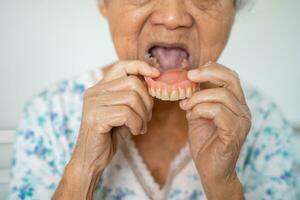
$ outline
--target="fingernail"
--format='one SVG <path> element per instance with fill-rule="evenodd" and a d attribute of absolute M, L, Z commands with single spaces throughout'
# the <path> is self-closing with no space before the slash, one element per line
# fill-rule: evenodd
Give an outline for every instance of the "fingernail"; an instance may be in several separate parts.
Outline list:
<path fill-rule="evenodd" d="M 151 70 L 155 73 L 160 73 L 160 72 L 157 68 L 151 67 Z"/>
<path fill-rule="evenodd" d="M 188 76 L 191 78 L 195 78 L 197 76 L 198 72 L 198 70 L 191 70 L 188 72 Z"/>

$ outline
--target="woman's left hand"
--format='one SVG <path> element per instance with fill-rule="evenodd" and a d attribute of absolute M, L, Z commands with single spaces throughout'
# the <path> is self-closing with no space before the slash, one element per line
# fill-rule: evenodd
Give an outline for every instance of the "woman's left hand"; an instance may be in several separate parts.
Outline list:
<path fill-rule="evenodd" d="M 201 179 L 204 190 L 208 199 L 243 199 L 243 188 L 237 176 L 235 169 L 240 152 L 242 146 L 251 127 L 251 113 L 246 103 L 242 88 L 237 73 L 217 63 L 210 63 L 188 72 L 188 78 L 194 82 L 200 83 L 200 87 L 208 83 L 210 87 L 199 91 L 193 94 L 191 98 L 180 101 L 180 107 L 187 112 L 186 116 L 188 121 L 188 131 L 191 153 Z"/>

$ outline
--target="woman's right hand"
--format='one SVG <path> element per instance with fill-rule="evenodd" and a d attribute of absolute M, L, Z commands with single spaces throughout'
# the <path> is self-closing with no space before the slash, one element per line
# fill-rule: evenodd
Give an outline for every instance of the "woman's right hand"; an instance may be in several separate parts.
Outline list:
<path fill-rule="evenodd" d="M 98 178 L 106 166 L 108 165 L 116 151 L 117 146 L 119 142 L 130 134 L 137 135 L 146 133 L 147 129 L 147 124 L 150 120 L 152 115 L 153 99 L 149 94 L 145 83 L 137 75 L 155 77 L 159 76 L 159 71 L 146 63 L 141 61 L 120 61 L 112 66 L 104 75 L 103 79 L 98 83 L 85 91 L 80 131 L 75 148 L 70 161 L 65 170 L 64 176 L 73 180 L 73 187 L 75 183 L 74 179 L 81 183 L 80 190 L 92 191 L 91 187 L 94 188 Z M 55 195 L 57 196 L 58 189 Z"/>

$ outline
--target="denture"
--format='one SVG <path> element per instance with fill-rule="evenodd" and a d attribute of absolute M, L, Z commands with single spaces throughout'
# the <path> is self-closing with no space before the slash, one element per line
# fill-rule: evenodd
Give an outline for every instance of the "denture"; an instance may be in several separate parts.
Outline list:
<path fill-rule="evenodd" d="M 158 62 L 157 58 L 150 56 L 152 55 L 147 55 L 146 60 L 147 63 L 160 70 L 161 72 L 160 76 L 156 78 L 146 77 L 145 76 L 145 80 L 148 86 L 149 93 L 151 96 L 164 101 L 176 101 L 191 97 L 194 92 L 198 89 L 197 84 L 191 81 L 187 77 L 188 60 L 183 59 L 179 67 L 166 69 L 160 67 L 160 63 Z"/>

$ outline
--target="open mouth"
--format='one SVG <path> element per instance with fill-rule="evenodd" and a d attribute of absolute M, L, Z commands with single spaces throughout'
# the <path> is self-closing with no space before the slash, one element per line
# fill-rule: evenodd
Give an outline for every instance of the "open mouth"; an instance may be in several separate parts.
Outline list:
<path fill-rule="evenodd" d="M 146 53 L 146 61 L 150 64 L 154 66 L 163 72 L 167 70 L 181 69 L 185 69 L 188 67 L 189 53 L 186 48 L 182 45 L 172 44 L 173 45 L 163 44 L 157 44 L 151 46 Z"/>
<path fill-rule="evenodd" d="M 157 78 L 145 77 L 146 83 L 147 83 L 150 95 L 158 99 L 166 101 L 176 101 L 182 99 L 189 98 L 197 89 L 197 84 L 187 79 L 187 72 L 190 65 L 189 59 L 190 57 L 188 50 L 183 45 L 177 44 L 156 44 L 149 47 L 146 53 L 145 60 L 151 65 L 155 67 L 161 71 L 161 75 Z"/>

